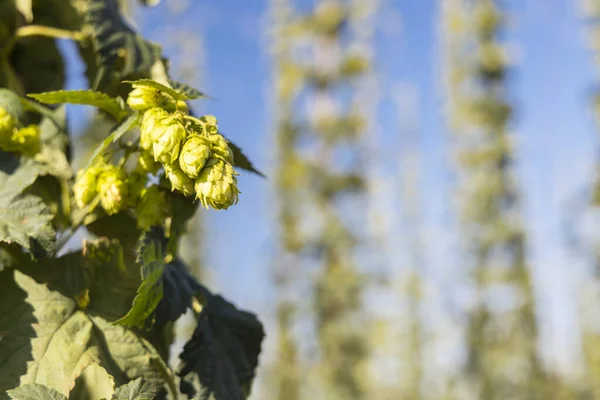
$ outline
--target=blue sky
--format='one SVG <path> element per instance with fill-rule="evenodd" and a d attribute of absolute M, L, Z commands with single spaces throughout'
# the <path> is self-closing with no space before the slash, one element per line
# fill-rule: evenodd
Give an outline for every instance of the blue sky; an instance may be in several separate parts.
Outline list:
<path fill-rule="evenodd" d="M 573 0 L 505 1 L 510 12 L 507 42 L 515 63 L 510 83 L 511 97 L 517 110 L 513 127 L 518 146 L 518 178 L 523 189 L 523 203 L 530 242 L 530 258 L 540 305 L 543 350 L 550 364 L 577 360 L 577 336 L 572 334 L 578 323 L 576 315 L 580 294 L 586 289 L 584 273 L 588 266 L 586 253 L 567 244 L 565 226 L 577 237 L 588 228 L 593 229 L 594 220 L 572 206 L 584 207 L 594 167 L 597 142 L 597 133 L 590 107 L 590 94 L 595 85 L 596 74 L 581 18 Z M 456 250 L 458 240 L 452 209 L 453 174 L 448 155 L 447 132 L 444 125 L 438 2 L 433 0 L 386 0 L 379 17 L 376 45 L 376 64 L 380 96 L 378 117 L 382 179 L 392 185 L 392 195 L 397 196 L 399 157 L 407 141 L 400 134 L 406 121 L 393 102 L 391 87 L 409 87 L 418 94 L 417 142 L 422 168 L 420 191 L 424 225 L 420 228 L 426 240 L 424 273 L 431 281 L 432 315 L 444 314 L 447 298 L 459 303 L 461 299 L 453 284 L 462 276 L 456 259 L 448 256 Z M 198 54 L 199 82 L 191 82 L 217 99 L 197 103 L 202 111 L 218 116 L 222 131 L 242 148 L 261 170 L 270 173 L 273 161 L 271 99 L 269 91 L 271 69 L 266 32 L 267 0 L 192 0 L 184 13 L 167 13 L 168 6 L 179 2 L 164 0 L 159 6 L 136 13 L 137 25 L 147 37 L 163 46 L 166 53 L 176 58 L 184 50 L 172 44 L 171 38 L 181 31 L 199 35 L 203 49 Z M 256 312 L 265 320 L 271 320 L 275 304 L 275 292 L 271 284 L 272 257 L 276 254 L 273 225 L 275 221 L 273 189 L 269 181 L 244 173 L 240 180 L 241 197 L 239 205 L 225 212 L 208 212 L 204 229 L 207 234 L 208 264 L 213 287 L 240 305 Z M 396 228 L 390 244 L 391 249 L 406 246 L 408 230 Z M 72 79 L 69 85 L 74 88 L 83 85 L 82 79 Z M 393 196 L 386 204 L 399 205 L 401 200 Z M 76 128 L 82 114 L 73 109 Z M 81 74 L 82 69 L 73 63 L 72 74 Z"/>

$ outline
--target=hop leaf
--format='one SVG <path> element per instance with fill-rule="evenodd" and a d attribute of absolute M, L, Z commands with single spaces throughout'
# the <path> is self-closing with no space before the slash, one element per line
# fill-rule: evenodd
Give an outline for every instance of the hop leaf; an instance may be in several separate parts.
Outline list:
<path fill-rule="evenodd" d="M 153 144 L 153 153 L 156 161 L 159 161 L 165 165 L 169 165 L 174 163 L 177 161 L 182 143 L 185 141 L 187 135 L 184 127 L 180 121 L 174 117 L 171 117 L 160 120 L 152 134 Z"/>
<path fill-rule="evenodd" d="M 166 194 L 157 186 L 150 186 L 144 190 L 141 199 L 136 208 L 137 221 L 138 229 L 147 230 L 151 227 L 161 225 L 165 218 L 170 214 L 169 205 L 167 202 Z"/>
<path fill-rule="evenodd" d="M 127 178 L 125 171 L 120 168 L 113 166 L 107 166 L 100 174 L 97 181 L 97 190 L 100 196 L 100 201 L 103 207 L 109 215 L 115 214 L 122 210 L 127 204 L 128 191 Z"/>
<path fill-rule="evenodd" d="M 226 209 L 232 205 L 237 204 L 239 197 L 239 191 L 237 187 L 237 181 L 236 174 L 231 164 L 225 162 L 220 160 L 215 160 L 212 164 L 203 169 L 196 181 L 195 188 L 197 197 L 205 208 L 213 207 L 215 209 Z"/>
<path fill-rule="evenodd" d="M 179 157 L 179 164 L 182 171 L 192 178 L 196 178 L 211 156 L 210 142 L 207 141 L 204 137 L 196 136 L 192 136 L 186 141 L 181 150 Z"/>
<path fill-rule="evenodd" d="M 164 166 L 167 177 L 171 184 L 171 189 L 172 191 L 176 190 L 182 193 L 186 196 L 190 196 L 194 194 L 194 180 L 191 178 L 183 171 L 181 169 L 177 163 L 172 164 Z"/>

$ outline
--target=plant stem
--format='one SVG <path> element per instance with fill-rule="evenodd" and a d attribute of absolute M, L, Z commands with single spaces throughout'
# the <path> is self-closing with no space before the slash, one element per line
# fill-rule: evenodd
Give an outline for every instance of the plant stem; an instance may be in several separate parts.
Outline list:
<path fill-rule="evenodd" d="M 79 31 L 72 31 L 41 25 L 29 25 L 18 28 L 15 35 L 7 45 L 3 51 L 3 55 L 9 55 L 17 41 L 22 38 L 32 36 L 42 36 L 54 38 L 72 39 L 78 41 L 85 39 L 86 35 Z"/>

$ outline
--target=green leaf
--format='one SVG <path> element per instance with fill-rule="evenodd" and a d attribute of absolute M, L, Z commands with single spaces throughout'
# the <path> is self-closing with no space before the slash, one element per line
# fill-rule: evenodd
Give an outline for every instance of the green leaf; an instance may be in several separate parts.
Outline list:
<path fill-rule="evenodd" d="M 0 389 L 6 388 L 10 383 L 14 383 L 14 377 L 17 373 L 21 375 L 17 385 L 36 383 L 45 385 L 67 395 L 75 384 L 75 380 L 85 368 L 95 363 L 99 364 L 113 377 L 117 386 L 141 377 L 153 385 L 162 386 L 167 378 L 165 374 L 166 366 L 154 348 L 145 340 L 121 326 L 115 325 L 98 316 L 79 309 L 76 301 L 48 288 L 45 284 L 39 284 L 30 277 L 17 271 L 14 272 L 14 281 L 10 273 L 0 273 L 0 284 L 3 290 L 3 304 L 8 303 L 6 307 L 0 306 L 0 331 L 3 335 L 0 346 Z M 26 302 L 21 299 L 24 291 L 27 295 Z M 18 310 L 20 303 L 29 308 Z M 11 381 L 5 382 L 7 377 L 12 377 Z M 11 297 L 5 296 L 6 291 Z"/>
<path fill-rule="evenodd" d="M 238 167 L 246 170 L 256 174 L 264 178 L 267 178 L 264 174 L 255 168 L 252 163 L 249 159 L 236 144 L 227 139 L 229 143 L 229 146 L 233 152 L 234 158 L 234 164 Z"/>
<path fill-rule="evenodd" d="M 137 260 L 141 267 L 142 282 L 129 312 L 117 322 L 125 326 L 146 329 L 154 325 L 162 326 L 168 322 L 176 320 L 191 306 L 192 297 L 199 288 L 199 285 L 189 273 L 185 265 L 178 260 L 165 264 L 165 250 L 166 242 L 162 230 L 158 228 L 153 228 L 142 236 L 139 247 Z"/>
<path fill-rule="evenodd" d="M 201 399 L 206 400 L 213 394 L 216 400 L 243 400 L 249 395 L 251 384 L 254 378 L 263 339 L 265 335 L 263 327 L 254 314 L 239 310 L 220 296 L 216 295 L 210 297 L 206 305 L 198 317 L 198 324 L 192 338 L 185 345 L 183 351 L 180 355 L 181 365 L 178 374 L 181 378 L 180 390 L 191 398 L 198 394 L 192 382 L 197 378 L 202 386 Z"/>
<path fill-rule="evenodd" d="M 112 400 L 153 400 L 160 390 L 160 386 L 154 385 L 144 381 L 140 378 L 132 381 L 125 385 L 118 388 L 112 396 Z"/>
<path fill-rule="evenodd" d="M 192 87 L 184 83 L 176 81 L 170 80 L 169 81 L 170 86 L 177 92 L 186 96 L 190 100 L 201 98 L 205 98 L 209 96 Z"/>
<path fill-rule="evenodd" d="M 89 168 L 102 156 L 109 145 L 119 140 L 136 122 L 138 117 L 138 112 L 132 114 L 118 125 L 114 127 L 108 137 L 104 139 L 102 143 L 96 148 L 84 170 L 86 170 Z"/>
<path fill-rule="evenodd" d="M 11 399 L 16 400 L 67 400 L 67 397 L 53 389 L 52 389 L 40 384 L 27 384 L 7 392 Z"/>
<path fill-rule="evenodd" d="M 69 400 L 94 400 L 110 398 L 114 392 L 115 385 L 114 378 L 108 374 L 106 370 L 97 363 L 92 363 L 82 371 L 75 381 L 74 387 L 69 394 Z"/>
<path fill-rule="evenodd" d="M 119 6 L 117 0 L 89 0 L 84 2 L 82 11 L 84 23 L 91 28 L 91 35 L 98 59 L 100 69 L 97 81 L 102 80 L 101 75 L 117 67 L 121 76 L 126 76 L 140 72 L 148 71 L 154 63 L 160 60 L 161 52 L 160 47 L 145 40 L 126 24 L 119 10 Z M 124 56 L 122 65 L 116 65 L 117 61 Z"/>
<path fill-rule="evenodd" d="M 149 88 L 155 89 L 169 95 L 176 100 L 187 100 L 192 99 L 188 95 L 175 89 L 162 84 L 154 80 L 150 79 L 139 79 L 141 80 L 129 81 L 123 81 L 123 83 L 127 83 L 134 84 L 137 86 L 141 86 Z"/>
<path fill-rule="evenodd" d="M 115 98 L 111 97 L 104 93 L 91 90 L 61 90 L 57 91 L 35 94 L 30 94 L 27 96 L 46 104 L 60 104 L 67 103 L 94 106 L 104 111 L 118 121 L 120 121 L 128 115 L 128 111 L 124 110 L 120 102 Z"/>
<path fill-rule="evenodd" d="M 0 242 L 12 243 L 16 243 L 31 251 L 33 255 L 37 258 L 53 252 L 56 241 L 56 234 L 52 228 L 51 223 L 53 216 L 47 206 L 36 196 L 27 195 L 13 200 L 6 197 L 0 197 Z"/>
<path fill-rule="evenodd" d="M 21 120 L 24 115 L 24 110 L 19 97 L 16 93 L 8 89 L 0 88 L 0 107 L 4 108 L 5 110 L 15 118 Z"/>

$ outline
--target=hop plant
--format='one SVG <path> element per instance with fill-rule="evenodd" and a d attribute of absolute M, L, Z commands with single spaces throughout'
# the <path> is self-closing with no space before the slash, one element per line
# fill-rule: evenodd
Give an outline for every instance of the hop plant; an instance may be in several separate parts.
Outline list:
<path fill-rule="evenodd" d="M 144 111 L 154 107 L 158 107 L 166 109 L 173 109 L 175 105 L 175 100 L 170 96 L 156 89 L 143 85 L 136 85 L 134 82 L 133 89 L 128 96 L 127 103 L 133 110 Z"/>
<path fill-rule="evenodd" d="M 8 140 L 0 142 L 0 147 L 7 151 L 16 152 L 29 156 L 33 156 L 39 152 L 41 147 L 40 134 L 39 126 L 35 125 L 31 125 L 19 129 L 13 128 L 12 133 L 8 139 Z"/>
<path fill-rule="evenodd" d="M 100 196 L 100 201 L 103 207 L 109 215 L 115 214 L 127 207 L 129 188 L 127 180 L 127 176 L 124 170 L 115 166 L 107 165 L 99 175 L 97 179 L 97 191 Z"/>
<path fill-rule="evenodd" d="M 194 180 L 187 175 L 179 166 L 177 162 L 173 164 L 164 166 L 167 179 L 168 179 L 171 184 L 171 190 L 174 191 L 176 190 L 182 193 L 186 196 L 190 196 L 194 194 Z"/>
<path fill-rule="evenodd" d="M 153 152 L 155 160 L 167 165 L 173 164 L 177 161 L 182 143 L 185 141 L 187 134 L 183 125 L 177 117 L 169 116 L 171 117 L 160 119 L 151 135 Z"/>
<path fill-rule="evenodd" d="M 211 143 L 203 137 L 199 136 L 191 136 L 186 141 L 181 150 L 179 157 L 179 165 L 182 171 L 192 178 L 196 178 L 204 167 L 211 156 Z"/>
<path fill-rule="evenodd" d="M 167 218 L 170 213 L 170 209 L 165 192 L 161 190 L 159 186 L 151 186 L 143 190 L 140 200 L 135 209 L 137 217 L 137 225 L 139 229 L 146 230 L 153 226 L 161 225 L 163 221 Z"/>
<path fill-rule="evenodd" d="M 226 209 L 232 205 L 237 204 L 239 197 L 239 190 L 237 187 L 237 174 L 234 170 L 231 164 L 220 160 L 213 159 L 214 161 L 204 168 L 196 181 L 195 188 L 197 197 L 200 201 L 203 207 L 207 208 L 212 207 L 216 209 Z"/>

